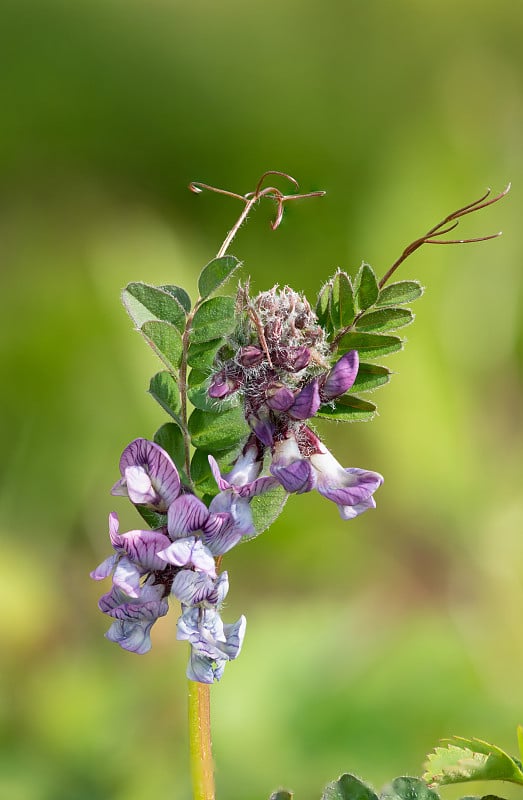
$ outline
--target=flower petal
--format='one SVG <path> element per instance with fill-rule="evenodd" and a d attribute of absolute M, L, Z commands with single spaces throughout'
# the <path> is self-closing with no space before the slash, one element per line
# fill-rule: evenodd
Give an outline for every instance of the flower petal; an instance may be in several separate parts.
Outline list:
<path fill-rule="evenodd" d="M 235 519 L 231 513 L 223 512 L 211 513 L 203 531 L 204 540 L 211 553 L 215 556 L 223 555 L 231 549 L 242 539 L 244 534 L 242 530 L 236 526 Z"/>
<path fill-rule="evenodd" d="M 118 554 L 113 554 L 106 559 L 92 571 L 90 573 L 90 577 L 95 580 L 101 580 L 109 576 L 113 571 L 117 563 L 119 557 Z"/>
<path fill-rule="evenodd" d="M 227 659 L 222 658 L 218 659 L 212 659 L 196 652 L 191 647 L 191 653 L 190 658 L 186 672 L 188 679 L 194 681 L 206 684 L 211 684 L 218 680 L 222 677 Z"/>
<path fill-rule="evenodd" d="M 305 385 L 295 398 L 294 403 L 288 411 L 289 416 L 297 420 L 304 420 L 310 418 L 317 412 L 321 404 L 318 384 L 318 380 L 315 378 Z"/>
<path fill-rule="evenodd" d="M 112 544 L 115 549 L 126 553 L 130 560 L 144 571 L 160 570 L 165 568 L 165 561 L 158 557 L 158 552 L 165 549 L 170 545 L 171 541 L 164 533 L 154 530 L 133 530 L 121 535 L 118 534 L 111 537 Z"/>
<path fill-rule="evenodd" d="M 130 467 L 142 467 L 150 477 L 153 487 L 158 493 L 162 500 L 162 508 L 166 509 L 179 494 L 180 486 L 180 479 L 176 468 L 170 456 L 158 445 L 143 438 L 139 438 L 130 443 L 123 452 L 120 461 L 120 471 L 123 478 L 126 474 L 126 469 Z"/>
<path fill-rule="evenodd" d="M 270 409 L 280 412 L 284 412 L 289 410 L 294 403 L 295 399 L 294 393 L 288 388 L 283 386 L 267 389 L 267 397 L 266 402 Z"/>
<path fill-rule="evenodd" d="M 204 503 L 197 497 L 191 494 L 185 494 L 177 498 L 170 506 L 168 510 L 168 520 L 167 524 L 169 533 L 172 539 L 183 537 L 187 534 L 201 529 L 207 520 L 209 513 Z"/>
<path fill-rule="evenodd" d="M 359 365 L 359 356 L 355 349 L 344 354 L 336 363 L 320 384 L 320 397 L 323 402 L 331 400 L 343 394 L 351 388 L 357 376 Z"/>
<path fill-rule="evenodd" d="M 210 551 L 199 538 L 192 536 L 176 540 L 166 548 L 158 553 L 160 559 L 175 566 L 193 566 L 201 572 L 206 574 L 212 577 L 216 577 L 216 571 L 214 558 Z"/>
<path fill-rule="evenodd" d="M 289 464 L 280 463 L 274 459 L 269 470 L 286 490 L 291 493 L 302 493 L 307 492 L 315 487 L 315 473 L 308 459 L 303 458 L 295 461 Z"/>

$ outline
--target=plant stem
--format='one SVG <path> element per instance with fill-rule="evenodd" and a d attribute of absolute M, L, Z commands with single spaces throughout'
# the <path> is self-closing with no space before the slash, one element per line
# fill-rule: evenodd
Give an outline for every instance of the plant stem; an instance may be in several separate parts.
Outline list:
<path fill-rule="evenodd" d="M 189 736 L 189 743 L 191 770 L 193 789 L 193 800 L 215 800 L 215 794 L 212 751 L 210 721 L 210 685 L 189 681 L 188 702 Z"/>

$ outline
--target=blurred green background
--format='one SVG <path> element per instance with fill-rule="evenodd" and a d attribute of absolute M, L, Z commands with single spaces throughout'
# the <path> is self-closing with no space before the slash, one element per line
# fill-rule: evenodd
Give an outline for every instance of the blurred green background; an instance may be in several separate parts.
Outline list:
<path fill-rule="evenodd" d="M 231 251 L 244 260 L 256 291 L 284 281 L 312 297 L 338 265 L 353 273 L 364 258 L 382 275 L 407 243 L 451 210 L 513 180 L 510 197 L 462 224 L 461 234 L 472 236 L 504 229 L 504 238 L 482 244 L 422 250 L 404 265 L 401 274 L 426 284 L 406 351 L 386 361 L 399 375 L 375 396 L 381 415 L 372 423 L 324 429 L 342 464 L 378 470 L 386 476 L 376 511 L 344 524 L 332 504 L 310 495 L 292 499 L 270 532 L 227 556 L 231 586 L 225 618 L 249 617 L 245 649 L 212 692 L 218 792 L 222 800 L 256 800 L 282 784 L 308 800 L 341 771 L 355 771 L 378 786 L 397 774 L 419 774 L 425 753 L 447 734 L 476 735 L 515 751 L 515 724 L 522 722 L 523 602 L 522 226 L 523 10 L 514 0 L 230 1 L 192 0 L 3 0 L 0 12 L 0 220 L 2 456 L 0 487 L 2 634 L 0 796 L 16 800 L 137 800 L 190 797 L 186 754 L 185 645 L 174 641 L 176 609 L 153 630 L 153 651 L 143 659 L 122 651 L 102 638 L 107 624 L 95 605 L 102 588 L 87 573 L 108 554 L 107 513 L 118 509 L 125 525 L 135 525 L 134 511 L 109 494 L 122 448 L 135 436 L 150 436 L 166 418 L 145 391 L 157 364 L 119 305 L 119 291 L 129 280 L 183 284 L 194 294 L 198 270 L 212 257 L 240 209 L 234 200 L 187 192 L 188 181 L 197 179 L 240 192 L 250 191 L 265 169 L 285 170 L 299 179 L 302 190 L 327 189 L 327 197 L 290 206 L 281 229 L 270 232 L 271 204 L 259 207 Z"/>

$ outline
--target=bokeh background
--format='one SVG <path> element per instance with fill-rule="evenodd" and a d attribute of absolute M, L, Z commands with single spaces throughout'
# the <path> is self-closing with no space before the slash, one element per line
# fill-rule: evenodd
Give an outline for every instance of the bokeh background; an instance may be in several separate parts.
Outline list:
<path fill-rule="evenodd" d="M 426 287 L 405 352 L 387 359 L 398 375 L 374 396 L 381 414 L 373 423 L 325 428 L 324 435 L 343 464 L 379 470 L 386 476 L 376 511 L 344 524 L 333 505 L 313 495 L 293 498 L 269 533 L 226 556 L 231 582 L 226 618 L 248 615 L 245 649 L 212 692 L 218 793 L 223 800 L 256 800 L 282 784 L 307 800 L 342 771 L 354 771 L 379 786 L 397 774 L 420 774 L 425 753 L 447 734 L 476 735 L 515 751 L 515 725 L 522 721 L 523 601 L 522 225 L 523 10 L 514 0 L 328 0 L 222 0 L 2 0 L 0 15 L 1 516 L 2 659 L 0 796 L 16 800 L 141 800 L 190 797 L 186 748 L 185 645 L 174 641 L 176 611 L 155 625 L 153 651 L 143 659 L 121 651 L 103 638 L 107 623 L 95 606 L 102 587 L 88 580 L 88 572 L 108 554 L 107 513 L 116 508 L 130 527 L 135 518 L 124 502 L 109 496 L 121 450 L 135 436 L 150 436 L 166 418 L 145 391 L 157 365 L 119 304 L 120 289 L 130 280 L 184 284 L 193 294 L 199 269 L 212 257 L 240 209 L 234 200 L 187 192 L 188 181 L 198 179 L 240 192 L 250 191 L 265 169 L 282 169 L 297 177 L 303 190 L 327 189 L 327 197 L 290 206 L 280 230 L 270 233 L 271 205 L 261 206 L 233 245 L 258 290 L 286 281 L 312 297 L 338 265 L 353 273 L 364 258 L 382 275 L 404 246 L 451 210 L 513 180 L 512 194 L 502 203 L 465 222 L 460 231 L 469 237 L 504 229 L 504 238 L 482 244 L 421 250 L 402 267 L 402 277 L 419 278 Z"/>

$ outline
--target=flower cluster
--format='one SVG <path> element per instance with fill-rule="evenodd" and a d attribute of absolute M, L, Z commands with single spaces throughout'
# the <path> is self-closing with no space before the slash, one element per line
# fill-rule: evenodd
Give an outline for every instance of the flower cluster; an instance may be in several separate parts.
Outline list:
<path fill-rule="evenodd" d="M 177 638 L 191 643 L 191 653 L 187 674 L 190 679 L 209 684 L 221 677 L 226 662 L 236 658 L 242 646 L 246 622 L 242 615 L 234 624 L 224 624 L 220 616 L 220 608 L 228 591 L 228 572 L 217 574 L 216 559 L 254 532 L 250 507 L 251 498 L 266 491 L 277 483 L 274 477 L 258 477 L 261 470 L 260 448 L 254 436 L 247 442 L 231 473 L 223 477 L 214 459 L 210 456 L 211 467 L 220 491 L 208 507 L 182 484 L 177 469 L 170 457 L 160 446 L 145 439 L 136 439 L 123 452 L 120 462 L 121 478 L 112 489 L 112 494 L 128 496 L 132 503 L 156 513 L 161 526 L 153 530 L 134 530 L 120 534 L 117 514 L 112 513 L 109 518 L 109 534 L 114 553 L 90 574 L 97 581 L 112 575 L 112 589 L 99 600 L 99 608 L 114 620 L 105 636 L 127 650 L 142 654 L 151 648 L 150 630 L 156 620 L 167 613 L 169 595 L 180 601 L 182 612 L 177 624 Z"/>
<path fill-rule="evenodd" d="M 243 328 L 233 356 L 211 378 L 207 394 L 212 398 L 219 400 L 241 391 L 245 417 L 262 447 L 269 450 L 272 458 L 270 472 L 288 492 L 301 493 L 316 489 L 323 495 L 336 503 L 343 519 L 349 519 L 376 505 L 372 496 L 384 480 L 378 473 L 356 468 L 344 469 L 305 422 L 316 414 L 322 405 L 329 404 L 352 388 L 358 372 L 359 360 L 357 351 L 346 352 L 332 367 L 328 359 L 329 351 L 325 330 L 320 326 L 306 298 L 287 287 L 281 290 L 275 287 L 248 302 L 247 328 Z"/>

